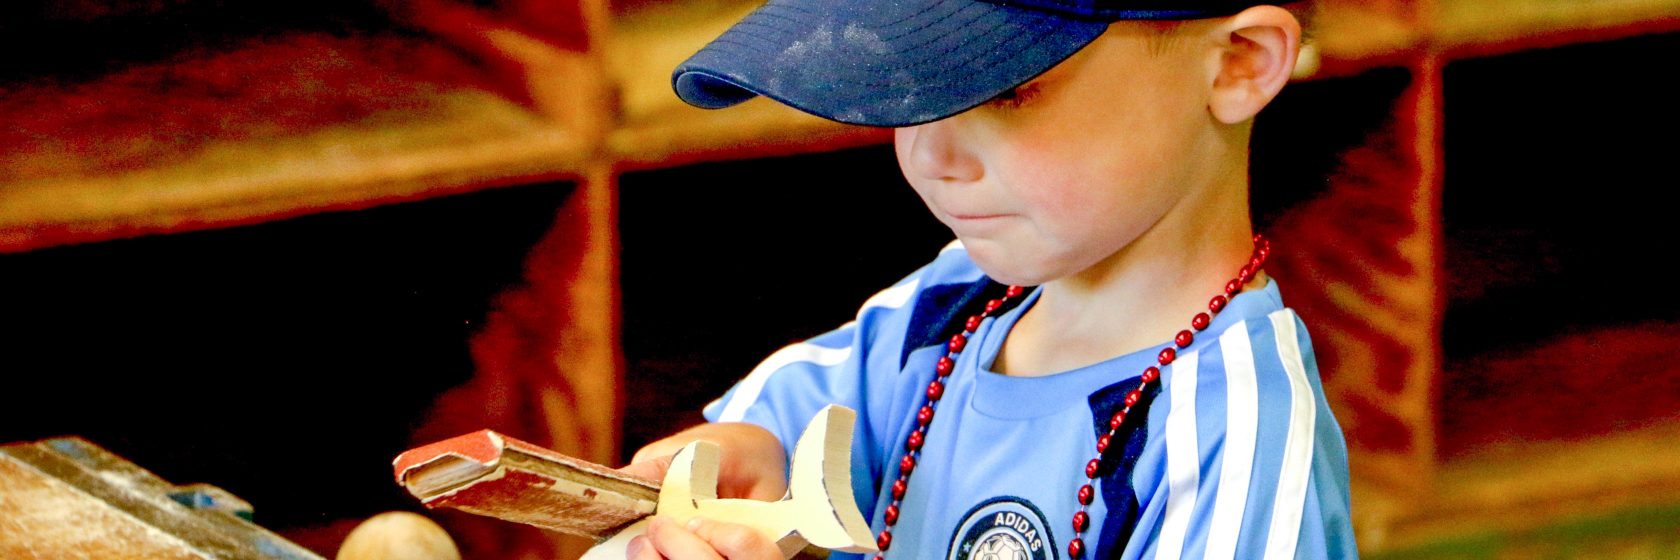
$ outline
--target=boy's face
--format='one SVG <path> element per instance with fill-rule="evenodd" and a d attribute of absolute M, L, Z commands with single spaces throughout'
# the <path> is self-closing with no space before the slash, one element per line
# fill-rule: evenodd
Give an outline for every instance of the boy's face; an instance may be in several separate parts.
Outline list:
<path fill-rule="evenodd" d="M 1209 64 L 1192 31 L 1181 30 L 1183 40 L 1158 46 L 1158 33 L 1137 22 L 1117 22 L 1101 37 L 1061 64 L 1020 88 L 1014 99 L 999 99 L 944 120 L 895 130 L 895 151 L 906 178 L 934 214 L 962 240 L 972 258 L 994 279 L 1010 284 L 1035 285 L 1077 274 L 1114 254 L 1157 223 L 1189 188 L 1215 176 L 1201 158 L 1213 150 L 1215 121 L 1208 113 Z"/>

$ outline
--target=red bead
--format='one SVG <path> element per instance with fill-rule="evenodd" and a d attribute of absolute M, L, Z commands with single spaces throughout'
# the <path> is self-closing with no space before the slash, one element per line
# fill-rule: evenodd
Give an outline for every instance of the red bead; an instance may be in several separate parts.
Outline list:
<path fill-rule="evenodd" d="M 896 505 L 889 505 L 886 511 L 884 520 L 887 525 L 895 525 L 898 518 L 899 512 L 899 507 Z"/>
<path fill-rule="evenodd" d="M 934 411 L 932 407 L 925 404 L 918 412 L 917 417 L 918 424 L 921 426 L 927 426 L 931 421 L 934 415 Z"/>
<path fill-rule="evenodd" d="M 965 347 L 967 338 L 963 333 L 958 333 L 951 338 L 948 344 L 948 351 L 951 353 L 956 353 L 961 352 Z"/>
<path fill-rule="evenodd" d="M 883 556 L 879 554 L 875 556 L 873 560 L 885 560 Z"/>
<path fill-rule="evenodd" d="M 1082 557 L 1084 550 L 1082 539 L 1076 538 L 1070 541 L 1068 547 L 1069 558 L 1076 560 Z"/>
<path fill-rule="evenodd" d="M 1099 454 L 1104 453 L 1109 444 L 1111 439 L 1109 435 L 1102 435 L 1098 440 L 1096 449 Z"/>
<path fill-rule="evenodd" d="M 1252 241 L 1257 244 L 1264 242 L 1264 238 L 1263 234 L 1257 233 L 1253 235 Z"/>
<path fill-rule="evenodd" d="M 1088 463 L 1085 469 L 1086 476 L 1089 478 L 1095 478 L 1100 466 L 1100 459 L 1091 459 Z"/>
<path fill-rule="evenodd" d="M 1241 284 L 1238 280 L 1234 279 L 1225 284 L 1225 296 L 1234 296 L 1241 288 Z"/>
<path fill-rule="evenodd" d="M 1024 287 L 1011 285 L 1007 288 L 1005 294 L 1005 298 L 1014 298 L 1018 297 L 1024 293 Z"/>
<path fill-rule="evenodd" d="M 1194 336 L 1192 332 L 1188 330 L 1182 330 L 1175 337 L 1174 341 L 1177 346 L 1181 348 L 1191 345 L 1194 339 Z"/>
<path fill-rule="evenodd" d="M 890 530 L 883 530 L 878 537 L 877 544 L 879 549 L 883 552 L 887 551 L 890 547 L 892 540 Z"/>
<path fill-rule="evenodd" d="M 977 330 L 983 320 L 983 316 L 975 315 L 966 320 L 965 327 L 966 332 L 971 333 Z"/>
<path fill-rule="evenodd" d="M 926 393 L 928 399 L 932 401 L 937 401 L 942 397 L 944 384 L 936 380 L 929 383 Z"/>
<path fill-rule="evenodd" d="M 1073 517 L 1072 524 L 1073 529 L 1077 532 L 1083 532 L 1088 527 L 1089 521 L 1089 515 L 1084 511 L 1077 511 Z"/>
<path fill-rule="evenodd" d="M 1138 390 L 1133 390 L 1125 396 L 1123 401 L 1128 408 L 1135 406 L 1141 398 L 1141 392 Z"/>
<path fill-rule="evenodd" d="M 1269 259 L 1270 251 L 1269 246 L 1262 246 L 1255 250 L 1256 258 L 1263 263 Z"/>
<path fill-rule="evenodd" d="M 1125 418 L 1125 411 L 1118 411 L 1112 416 L 1109 425 L 1111 431 L 1118 430 L 1123 423 Z"/>
<path fill-rule="evenodd" d="M 1145 384 L 1155 381 L 1159 376 L 1159 369 L 1152 366 L 1143 371 L 1141 378 L 1141 382 Z"/>
<path fill-rule="evenodd" d="M 1251 257 L 1249 263 L 1249 267 L 1255 271 L 1259 270 L 1263 267 L 1264 259 L 1260 257 L 1258 251 L 1255 256 Z"/>
<path fill-rule="evenodd" d="M 922 431 L 914 431 L 907 437 L 906 448 L 912 451 L 919 449 L 924 444 L 924 436 Z"/>
<path fill-rule="evenodd" d="M 1207 313 L 1198 313 L 1192 320 L 1192 325 L 1197 331 L 1204 330 L 1209 326 L 1211 319 Z"/>
<path fill-rule="evenodd" d="M 935 368 L 936 374 L 942 377 L 950 374 L 954 367 L 954 361 L 950 359 L 952 358 L 941 356 L 938 361 Z"/>
<path fill-rule="evenodd" d="M 1158 363 L 1163 366 L 1168 365 L 1176 359 L 1176 350 L 1170 347 L 1162 349 L 1158 357 Z"/>
<path fill-rule="evenodd" d="M 1240 289 L 1240 285 L 1245 285 L 1253 279 L 1255 273 L 1255 269 L 1250 267 L 1245 266 L 1239 273 L 1237 280 Z"/>
<path fill-rule="evenodd" d="M 892 495 L 895 500 L 899 500 L 902 499 L 907 489 L 907 482 L 902 476 L 892 485 Z"/>
<path fill-rule="evenodd" d="M 900 474 L 907 476 L 912 473 L 916 465 L 916 461 L 913 455 L 907 454 L 901 459 L 900 466 Z"/>
<path fill-rule="evenodd" d="M 1089 505 L 1092 503 L 1094 495 L 1094 488 L 1089 484 L 1085 484 L 1078 490 L 1077 497 L 1080 504 L 1085 505 Z"/>
<path fill-rule="evenodd" d="M 985 315 L 990 315 L 997 311 L 1002 306 L 1004 302 L 998 299 L 988 300 L 983 311 Z"/>
<path fill-rule="evenodd" d="M 1225 296 L 1217 295 L 1210 300 L 1209 306 L 1209 310 L 1215 313 L 1222 311 L 1226 305 L 1228 301 Z"/>

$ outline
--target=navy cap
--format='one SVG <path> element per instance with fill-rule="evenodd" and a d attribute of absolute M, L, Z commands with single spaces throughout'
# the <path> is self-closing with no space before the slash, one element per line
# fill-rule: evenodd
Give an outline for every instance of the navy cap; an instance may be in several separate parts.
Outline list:
<path fill-rule="evenodd" d="M 1100 35 L 1112 20 L 1194 19 L 1229 15 L 1259 3 L 1224 0 L 770 0 L 677 67 L 672 76 L 674 90 L 685 102 L 703 108 L 723 108 L 763 95 L 814 115 L 841 122 L 875 126 L 908 126 L 941 119 L 974 107 L 1052 68 Z"/>

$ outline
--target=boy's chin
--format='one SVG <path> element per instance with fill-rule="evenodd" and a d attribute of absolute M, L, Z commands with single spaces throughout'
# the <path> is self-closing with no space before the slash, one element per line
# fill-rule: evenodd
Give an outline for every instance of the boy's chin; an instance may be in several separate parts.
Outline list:
<path fill-rule="evenodd" d="M 1054 280 L 1056 276 L 1045 263 L 1027 256 L 1012 255 L 982 247 L 969 247 L 969 257 L 991 280 L 1008 285 L 1035 286 Z"/>

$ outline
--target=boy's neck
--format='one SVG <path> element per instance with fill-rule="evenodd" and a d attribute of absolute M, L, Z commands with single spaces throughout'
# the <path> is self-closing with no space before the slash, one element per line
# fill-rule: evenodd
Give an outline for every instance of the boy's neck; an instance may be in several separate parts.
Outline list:
<path fill-rule="evenodd" d="M 1037 301 L 1011 330 L 991 369 L 1012 376 L 1038 376 L 1066 371 L 1161 344 L 1188 327 L 1192 316 L 1206 309 L 1209 298 L 1220 291 L 1250 257 L 1253 248 L 1246 179 L 1238 183 L 1197 190 L 1130 244 L 1082 272 L 1047 283 Z M 1244 289 L 1262 288 L 1268 280 L 1262 271 Z"/>

